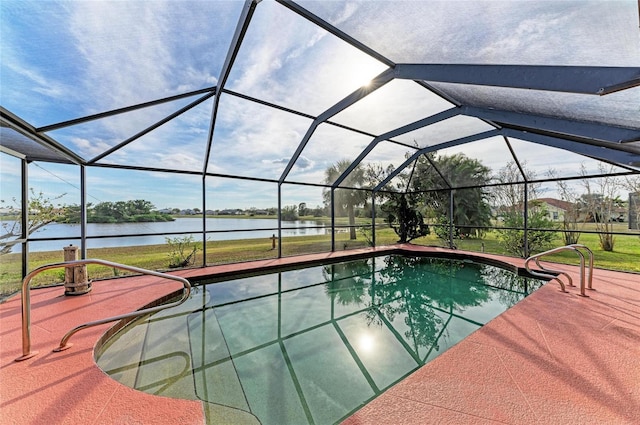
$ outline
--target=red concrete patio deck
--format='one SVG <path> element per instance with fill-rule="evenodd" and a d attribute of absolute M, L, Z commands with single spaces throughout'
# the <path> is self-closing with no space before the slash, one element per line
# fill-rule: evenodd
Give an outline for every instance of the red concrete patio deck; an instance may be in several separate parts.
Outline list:
<path fill-rule="evenodd" d="M 551 282 L 365 406 L 343 423 L 349 425 L 374 424 L 490 424 L 640 424 L 640 275 L 599 270 L 594 273 L 594 291 L 589 291 L 590 298 L 579 297 L 577 288 L 568 288 L 569 293 L 560 293 L 558 284 Z M 81 323 L 135 310 L 158 298 L 180 289 L 181 284 L 148 276 L 95 282 L 89 295 L 64 297 L 61 287 L 32 290 L 32 347 L 40 353 L 27 361 L 14 362 L 22 354 L 20 296 L 15 296 L 0 305 L 0 424 L 201 424 L 205 421 L 201 403 L 149 395 L 121 385 L 102 372 L 93 361 L 93 349 L 99 338 L 111 325 L 103 325 L 78 332 L 70 341 L 74 346 L 58 354 L 51 351 L 69 329 Z M 442 249 L 405 245 L 399 246 L 288 258 L 175 272 L 183 278 L 292 264 L 298 262 L 377 252 L 383 253 L 400 247 L 408 251 L 450 252 Z M 524 261 L 506 257 L 483 255 L 488 258 L 520 266 Z M 577 267 L 553 265 L 571 274 L 578 281 Z"/>

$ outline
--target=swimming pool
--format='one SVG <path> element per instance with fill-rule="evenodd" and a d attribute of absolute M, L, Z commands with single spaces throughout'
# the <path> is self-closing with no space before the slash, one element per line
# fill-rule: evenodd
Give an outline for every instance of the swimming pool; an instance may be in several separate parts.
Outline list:
<path fill-rule="evenodd" d="M 329 424 L 339 422 L 388 388 L 443 352 L 538 288 L 543 283 L 495 266 L 463 260 L 395 255 L 386 255 L 238 278 L 195 287 L 191 298 L 181 306 L 138 320 L 110 339 L 98 353 L 97 362 L 114 379 L 139 390 L 165 396 L 203 400 L 210 422 L 280 424 Z"/>

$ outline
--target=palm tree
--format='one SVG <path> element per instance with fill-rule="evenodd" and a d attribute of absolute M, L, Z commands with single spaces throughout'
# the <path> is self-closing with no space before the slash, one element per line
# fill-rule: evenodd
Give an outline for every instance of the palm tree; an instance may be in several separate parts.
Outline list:
<path fill-rule="evenodd" d="M 366 181 L 364 169 L 358 164 L 343 182 L 342 185 L 351 188 L 349 189 L 338 188 L 334 194 L 334 199 L 335 205 L 331 206 L 335 209 L 338 207 L 346 212 L 349 219 L 350 233 L 350 240 L 356 240 L 355 213 L 355 207 L 359 205 L 365 204 L 368 198 L 368 192 L 365 190 L 352 189 L 363 187 Z M 333 184 L 340 175 L 351 165 L 351 160 L 343 159 L 332 165 L 325 170 L 325 183 L 329 185 Z M 325 189 L 324 194 L 325 203 L 330 205 L 330 189 Z"/>

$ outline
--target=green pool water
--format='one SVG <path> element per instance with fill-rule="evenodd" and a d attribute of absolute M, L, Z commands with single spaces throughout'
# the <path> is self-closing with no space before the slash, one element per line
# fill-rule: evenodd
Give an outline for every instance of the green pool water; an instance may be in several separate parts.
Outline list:
<path fill-rule="evenodd" d="M 98 364 L 115 379 L 134 388 L 154 394 L 180 398 L 204 400 L 209 423 L 327 424 L 338 423 L 385 390 L 440 354 L 519 301 L 543 283 L 494 266 L 458 260 L 391 255 L 271 273 L 197 286 L 186 304 L 139 320 L 121 331 L 107 343 L 97 358 Z"/>

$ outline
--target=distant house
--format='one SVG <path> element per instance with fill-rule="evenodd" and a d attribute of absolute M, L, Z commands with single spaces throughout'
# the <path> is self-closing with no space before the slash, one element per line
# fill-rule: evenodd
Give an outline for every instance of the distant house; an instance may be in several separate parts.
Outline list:
<path fill-rule="evenodd" d="M 566 214 L 575 211 L 575 206 L 573 203 L 553 198 L 538 198 L 529 201 L 529 208 L 542 207 L 547 211 L 547 215 L 550 220 L 560 222 L 564 221 Z M 510 211 L 522 211 L 522 204 L 509 207 L 503 206 L 499 207 L 494 211 L 497 216 L 500 217 L 504 214 Z"/>
<path fill-rule="evenodd" d="M 243 210 L 239 209 L 224 209 L 219 211 L 219 215 L 240 215 L 244 214 Z"/>
<path fill-rule="evenodd" d="M 535 200 L 541 202 L 543 206 L 547 209 L 549 218 L 554 221 L 564 221 L 565 215 L 568 211 L 569 212 L 576 208 L 573 203 L 566 201 L 553 198 L 538 198 Z"/>
<path fill-rule="evenodd" d="M 0 208 L 0 215 L 15 215 L 20 214 L 21 211 L 18 209 L 11 207 L 4 207 Z"/>

